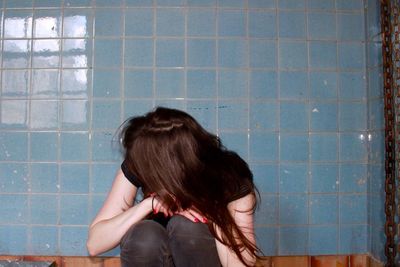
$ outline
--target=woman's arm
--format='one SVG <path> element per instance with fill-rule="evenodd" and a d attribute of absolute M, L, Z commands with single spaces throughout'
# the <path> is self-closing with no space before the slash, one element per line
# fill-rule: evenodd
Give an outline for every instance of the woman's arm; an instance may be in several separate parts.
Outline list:
<path fill-rule="evenodd" d="M 243 233 L 251 242 L 255 243 L 254 228 L 254 221 L 252 208 L 255 200 L 253 193 L 246 196 L 231 202 L 228 206 L 228 210 L 229 210 L 236 223 Z M 244 265 L 238 258 L 234 252 L 228 247 L 221 243 L 216 239 L 218 253 L 221 263 L 224 267 L 229 266 L 229 267 L 244 266 Z M 242 251 L 242 255 L 247 263 L 251 266 L 255 265 L 256 261 L 255 257 L 246 250 Z M 217 234 L 220 235 L 220 229 L 217 228 Z"/>
<path fill-rule="evenodd" d="M 137 188 L 128 181 L 121 170 L 119 170 L 116 176 L 111 189 L 102 207 L 90 226 L 89 230 L 89 234 L 87 242 L 87 247 L 89 254 L 93 256 L 100 254 L 113 248 L 119 244 L 121 239 L 131 226 L 146 217 L 152 210 L 152 198 L 147 198 L 137 205 L 133 206 L 133 202 L 137 192 Z"/>

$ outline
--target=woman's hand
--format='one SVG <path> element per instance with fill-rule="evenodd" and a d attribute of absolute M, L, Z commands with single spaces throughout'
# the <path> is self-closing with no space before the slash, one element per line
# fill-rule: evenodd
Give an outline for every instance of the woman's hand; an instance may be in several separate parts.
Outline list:
<path fill-rule="evenodd" d="M 152 205 L 153 213 L 155 214 L 160 213 L 160 212 L 164 214 L 165 217 L 169 217 L 173 216 L 173 212 L 160 200 L 159 200 L 157 196 L 153 193 L 154 194 L 151 194 L 152 201 Z"/>
<path fill-rule="evenodd" d="M 189 208 L 189 209 L 179 211 L 175 213 L 175 214 L 183 216 L 192 221 L 196 223 L 199 222 L 206 223 L 208 222 L 207 218 L 193 209 Z"/>

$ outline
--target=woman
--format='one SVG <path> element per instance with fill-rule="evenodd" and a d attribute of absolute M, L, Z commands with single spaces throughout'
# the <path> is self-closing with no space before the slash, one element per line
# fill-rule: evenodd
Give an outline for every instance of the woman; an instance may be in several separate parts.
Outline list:
<path fill-rule="evenodd" d="M 132 118 L 126 123 L 121 133 L 121 138 L 124 149 L 125 159 L 114 181 L 105 203 L 90 226 L 87 245 L 90 255 L 100 254 L 120 244 L 122 266 L 207 266 L 254 266 L 259 250 L 255 244 L 253 216 L 257 200 L 251 172 L 245 162 L 235 153 L 225 149 L 216 136 L 207 132 L 188 114 L 178 110 L 159 107 L 146 115 Z M 143 190 L 143 200 L 139 203 L 133 204 L 139 187 Z"/>

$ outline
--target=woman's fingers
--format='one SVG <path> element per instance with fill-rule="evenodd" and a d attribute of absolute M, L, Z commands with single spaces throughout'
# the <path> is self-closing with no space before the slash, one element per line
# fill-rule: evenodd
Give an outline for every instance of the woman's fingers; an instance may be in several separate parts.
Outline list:
<path fill-rule="evenodd" d="M 197 222 L 196 223 L 200 221 L 187 210 L 183 210 L 185 211 L 180 211 L 175 213 L 185 217 L 186 218 L 193 222 Z"/>
<path fill-rule="evenodd" d="M 192 221 L 197 223 L 198 222 L 207 223 L 207 219 L 203 216 L 197 212 L 192 209 L 189 209 L 175 213 L 181 215 Z"/>
<path fill-rule="evenodd" d="M 192 209 L 188 209 L 189 212 L 196 218 L 203 223 L 207 223 L 207 218 L 203 216 L 203 215 Z"/>

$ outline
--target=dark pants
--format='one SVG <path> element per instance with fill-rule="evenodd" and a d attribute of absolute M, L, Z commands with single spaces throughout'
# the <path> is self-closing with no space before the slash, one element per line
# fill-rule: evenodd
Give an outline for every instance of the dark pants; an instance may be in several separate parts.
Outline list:
<path fill-rule="evenodd" d="M 171 218 L 167 224 L 166 228 L 159 223 L 151 220 L 144 220 L 132 226 L 124 236 L 121 241 L 121 259 L 122 267 L 139 267 L 143 266 L 150 267 L 162 266 L 173 267 L 217 267 L 221 266 L 217 252 L 215 241 L 206 224 L 198 223 L 194 223 L 182 216 L 178 215 Z"/>

